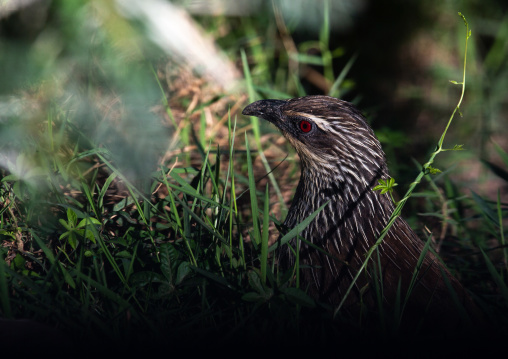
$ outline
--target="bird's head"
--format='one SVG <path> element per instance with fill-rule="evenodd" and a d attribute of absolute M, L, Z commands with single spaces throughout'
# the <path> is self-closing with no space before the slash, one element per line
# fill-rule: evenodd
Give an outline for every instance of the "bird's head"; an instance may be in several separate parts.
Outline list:
<path fill-rule="evenodd" d="M 287 100 L 263 100 L 252 103 L 243 110 L 242 114 L 262 118 L 274 124 L 297 150 L 305 170 L 310 171 L 314 174 L 326 174 L 321 178 L 330 178 L 341 181 L 370 183 L 373 177 L 383 175 L 386 170 L 385 157 L 378 140 L 360 112 L 351 103 L 327 96 L 308 96 Z"/>

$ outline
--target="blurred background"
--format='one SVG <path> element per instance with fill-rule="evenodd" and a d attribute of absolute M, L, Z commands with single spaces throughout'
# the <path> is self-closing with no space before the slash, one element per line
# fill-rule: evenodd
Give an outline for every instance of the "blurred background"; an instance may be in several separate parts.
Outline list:
<path fill-rule="evenodd" d="M 92 142 L 86 146 L 107 148 L 113 156 L 116 165 L 132 178 L 142 177 L 179 151 L 193 150 L 193 141 L 206 145 L 224 144 L 226 133 L 222 127 L 229 108 L 236 116 L 248 102 L 243 67 L 248 64 L 254 85 L 249 99 L 293 97 L 306 94 L 330 94 L 355 103 L 365 114 L 382 142 L 389 159 L 392 174 L 403 187 L 412 180 L 418 169 L 412 160 L 425 161 L 441 134 L 460 96 L 460 86 L 451 84 L 449 80 L 461 81 L 466 27 L 457 12 L 465 14 L 472 31 L 467 60 L 466 93 L 461 107 L 462 117 L 456 116 L 446 140 L 447 148 L 462 143 L 466 151 L 455 151 L 439 156 L 435 167 L 442 169 L 455 167 L 450 175 L 460 181 L 462 187 L 494 199 L 499 190 L 506 199 L 506 167 L 499 153 L 507 150 L 508 27 L 507 2 L 502 0 L 470 0 L 462 1 L 342 0 L 316 1 L 294 0 L 214 0 L 210 1 L 116 0 L 60 1 L 56 0 L 5 0 L 0 2 L 0 166 L 21 175 L 40 161 L 41 147 L 65 157 L 65 150 L 52 148 L 45 142 L 48 117 L 71 124 Z M 250 120 L 239 116 L 239 126 L 249 130 Z M 262 133 L 275 131 L 265 124 L 260 124 Z M 67 145 L 81 146 L 69 138 Z M 190 128 L 200 135 L 193 137 Z"/>

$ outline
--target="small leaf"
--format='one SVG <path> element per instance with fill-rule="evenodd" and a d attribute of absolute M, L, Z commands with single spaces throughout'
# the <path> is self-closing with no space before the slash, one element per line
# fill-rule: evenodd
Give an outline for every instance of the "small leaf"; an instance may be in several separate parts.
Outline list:
<path fill-rule="evenodd" d="M 74 249 L 76 249 L 78 242 L 74 233 L 75 232 L 69 232 L 69 235 L 67 241 L 71 246 Z"/>
<path fill-rule="evenodd" d="M 86 230 L 84 234 L 85 239 L 86 238 L 95 244 L 96 244 L 96 239 L 93 232 L 94 231 Z"/>
<path fill-rule="evenodd" d="M 68 230 L 71 230 L 71 226 L 64 220 L 63 219 L 59 219 L 59 223 Z"/>
<path fill-rule="evenodd" d="M 62 272 L 64 278 L 67 283 L 71 288 L 75 289 L 76 287 L 75 281 L 74 281 L 72 277 L 69 273 L 63 266 L 59 261 L 59 267 Z"/>
<path fill-rule="evenodd" d="M 77 226 L 77 228 L 81 228 L 87 226 L 85 225 L 89 224 L 101 225 L 101 222 L 95 218 L 93 217 L 89 217 L 82 219 Z"/>
<path fill-rule="evenodd" d="M 379 185 L 376 186 L 372 189 L 375 190 L 380 190 L 382 195 L 388 192 L 392 192 L 393 191 L 393 187 L 397 186 L 397 183 L 395 183 L 395 179 L 393 178 L 389 178 L 385 180 L 381 179 L 378 180 Z"/>
<path fill-rule="evenodd" d="M 179 284 L 192 272 L 191 269 L 191 268 L 188 262 L 182 262 L 178 267 L 177 272 L 176 279 L 175 283 L 178 285 Z"/>
<path fill-rule="evenodd" d="M 19 177 L 18 176 L 14 174 L 9 174 L 11 175 L 8 175 L 2 178 L 1 181 L 2 182 L 15 181 L 19 180 Z"/>
<path fill-rule="evenodd" d="M 77 222 L 77 216 L 75 212 L 70 208 L 69 209 L 68 207 L 67 212 L 68 223 L 72 225 L 73 226 L 75 226 Z"/>
<path fill-rule="evenodd" d="M 248 279 L 250 286 L 254 289 L 259 293 L 264 293 L 265 291 L 263 285 L 262 285 L 260 277 L 258 273 L 254 271 L 249 271 L 248 274 Z"/>
<path fill-rule="evenodd" d="M 172 269 L 172 261 L 170 257 L 169 251 L 170 245 L 168 244 L 164 244 L 166 245 L 161 246 L 160 257 L 160 261 L 161 265 L 160 267 L 162 274 L 166 277 L 167 281 L 172 283 L 173 278 Z"/>
<path fill-rule="evenodd" d="M 427 169 L 430 174 L 435 175 L 442 172 L 442 171 L 436 168 L 434 168 L 430 166 Z"/>
<path fill-rule="evenodd" d="M 20 253 L 17 253 L 14 259 L 11 264 L 11 267 L 15 269 L 24 269 L 26 260 L 24 259 Z"/>

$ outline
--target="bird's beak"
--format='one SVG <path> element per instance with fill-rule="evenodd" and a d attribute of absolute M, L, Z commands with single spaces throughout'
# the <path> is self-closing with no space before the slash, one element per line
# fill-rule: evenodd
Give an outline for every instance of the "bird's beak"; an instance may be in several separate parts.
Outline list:
<path fill-rule="evenodd" d="M 280 122 L 281 116 L 281 106 L 287 102 L 283 100 L 260 100 L 252 103 L 243 109 L 242 114 L 244 115 L 251 116 L 255 116 L 266 120 L 276 125 Z"/>

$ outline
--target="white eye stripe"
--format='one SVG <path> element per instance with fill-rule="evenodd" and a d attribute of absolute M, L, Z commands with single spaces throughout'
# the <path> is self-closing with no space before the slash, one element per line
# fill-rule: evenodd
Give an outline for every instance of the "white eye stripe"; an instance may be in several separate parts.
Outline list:
<path fill-rule="evenodd" d="M 345 118 L 341 116 L 323 118 L 307 113 L 292 111 L 286 111 L 285 115 L 289 117 L 295 117 L 306 118 L 314 122 L 317 127 L 326 132 L 330 132 L 336 134 L 334 135 L 339 135 L 339 133 L 334 125 L 330 123 L 329 119 L 338 120 L 344 120 Z M 347 121 L 342 121 L 340 127 L 340 132 L 348 134 L 357 133 L 360 131 L 369 133 L 368 129 L 365 128 L 354 123 L 351 123 Z"/>
<path fill-rule="evenodd" d="M 328 131 L 332 130 L 332 129 L 327 120 L 312 115 L 307 113 L 297 112 L 292 111 L 288 111 L 284 113 L 287 115 L 285 116 L 292 117 L 296 117 L 305 118 L 310 120 L 319 128 L 324 131 Z"/>

